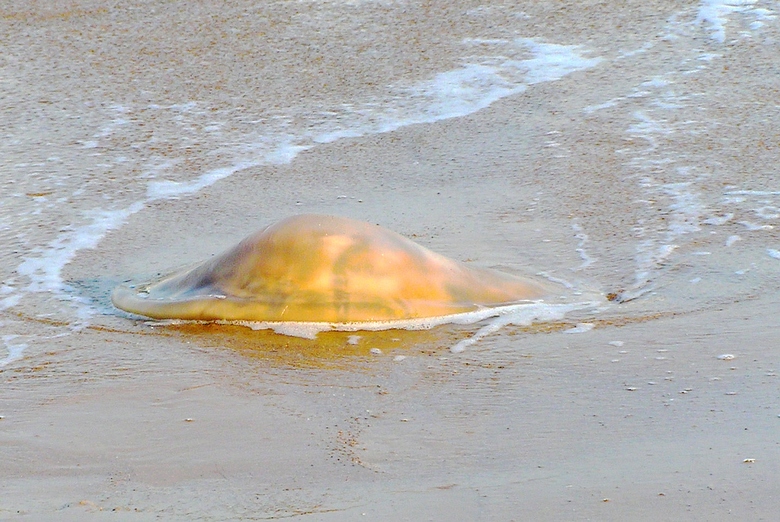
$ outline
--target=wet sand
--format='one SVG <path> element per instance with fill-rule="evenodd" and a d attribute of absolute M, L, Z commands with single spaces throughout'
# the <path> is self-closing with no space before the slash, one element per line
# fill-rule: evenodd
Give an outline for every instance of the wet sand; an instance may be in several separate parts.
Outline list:
<path fill-rule="evenodd" d="M 420 19 L 420 27 L 394 28 L 385 56 L 358 59 L 354 83 L 332 76 L 344 49 L 330 49 L 321 68 L 307 72 L 291 57 L 283 63 L 290 76 L 278 79 L 267 53 L 255 57 L 270 77 L 264 101 L 240 107 L 246 114 L 303 100 L 301 110 L 352 97 L 386 77 L 418 79 L 458 64 L 439 27 L 453 21 L 454 38 L 500 36 L 519 19 L 530 21 L 515 31 L 555 43 L 586 46 L 605 62 L 500 100 L 470 115 L 312 146 L 289 163 L 254 165 L 189 195 L 147 202 L 88 249 L 79 249 L 61 271 L 69 291 L 31 293 L 2 312 L 2 329 L 28 344 L 21 358 L 0 368 L 0 520 L 245 520 L 289 518 L 311 520 L 772 520 L 778 511 L 780 396 L 778 392 L 779 262 L 770 252 L 780 246 L 774 209 L 778 152 L 777 65 L 779 33 L 775 20 L 745 38 L 739 36 L 758 15 L 729 18 L 725 42 L 718 42 L 707 24 L 694 24 L 698 7 L 659 2 L 568 9 L 536 2 L 514 10 L 492 4 L 493 23 L 463 16 L 479 7 L 459 2 L 428 17 L 387 7 L 396 20 Z M 477 331 L 479 325 L 365 334 L 353 345 L 349 333 L 327 333 L 312 341 L 234 327 L 149 325 L 113 311 L 107 293 L 120 280 L 145 277 L 209 257 L 269 223 L 296 212 L 334 213 L 378 223 L 445 255 L 480 265 L 566 281 L 613 298 L 599 314 L 583 311 L 551 324 L 506 327 L 455 355 L 448 348 Z M 133 104 L 137 95 L 177 102 L 200 97 L 227 111 L 240 95 L 244 55 L 194 74 L 193 63 L 106 46 L 117 79 L 140 67 L 140 89 L 107 83 L 105 98 Z M 26 243 L 4 228 L 3 234 L 20 253 L 2 255 L 4 279 L 10 283 L 21 255 L 50 242 L 51 223 L 69 224 L 106 194 L 141 191 L 128 164 L 150 162 L 159 143 L 184 147 L 188 137 L 208 134 L 150 118 L 159 140 L 135 149 L 115 137 L 112 146 L 130 160 L 114 164 L 114 178 L 100 178 L 88 204 L 59 212 L 44 228 L 20 219 Z M 35 31 L 107 24 L 106 34 L 127 43 L 132 39 L 119 22 L 135 27 L 149 17 L 136 9 L 109 21 L 86 3 L 81 14 L 4 14 L 20 46 Z M 75 172 L 104 160 L 64 146 L 80 136 L 79 124 L 56 120 L 62 136 L 48 129 L 41 134 Z M 225 149 L 211 154 L 207 137 L 196 151 L 164 179 L 224 166 Z M 13 161 L 50 151 L 25 151 L 26 140 L 5 145 Z M 204 43 L 209 32 L 178 42 L 160 37 L 149 45 Z M 268 11 L 283 21 L 297 8 L 285 2 Z M 68 296 L 88 300 L 92 314 L 85 320 Z M 420 47 L 441 50 L 426 60 L 407 42 L 420 37 Z M 58 78 L 55 86 L 88 98 L 71 80 Z M 293 58 L 302 43 L 274 36 Z M 43 63 L 45 46 L 27 51 L 33 65 Z M 205 79 L 221 75 L 228 81 L 213 93 Z M 203 20 L 204 13 L 176 12 L 183 19 Z M 169 84 L 162 83 L 166 65 L 176 72 Z M 84 113 L 99 120 L 100 110 L 88 107 Z M 300 94 L 284 87 L 287 83 L 303 85 Z M 45 77 L 30 89 L 46 91 Z M 23 122 L 24 103 L 12 113 Z M 142 9 L 172 9 L 154 2 Z M 33 97 L 15 89 L 19 101 Z M 236 118 L 236 136 L 246 122 Z"/>

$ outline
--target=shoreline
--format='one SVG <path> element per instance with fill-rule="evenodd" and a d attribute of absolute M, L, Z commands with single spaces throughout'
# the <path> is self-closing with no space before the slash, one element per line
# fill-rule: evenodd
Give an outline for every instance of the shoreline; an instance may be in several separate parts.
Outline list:
<path fill-rule="evenodd" d="M 9 249 L 0 254 L 0 319 L 5 347 L 25 346 L 22 357 L 0 367 L 0 520 L 218 520 L 291 518 L 305 520 L 409 519 L 654 520 L 772 519 L 780 509 L 777 497 L 780 353 L 778 349 L 780 201 L 774 168 L 779 154 L 774 90 L 780 5 L 767 1 L 712 14 L 705 3 L 633 2 L 622 10 L 608 5 L 563 9 L 554 2 L 527 2 L 516 8 L 459 1 L 430 7 L 313 3 L 294 17 L 293 3 L 268 6 L 267 16 L 221 17 L 213 10 L 179 12 L 157 1 L 139 10 L 8 13 L 0 22 L 16 37 L 9 50 L 22 67 L 6 85 L 12 138 L 2 143 L 9 186 L 15 187 L 0 218 L 0 237 Z M 209 258 L 262 226 L 301 212 L 333 213 L 380 224 L 446 256 L 476 265 L 559 279 L 564 287 L 635 297 L 598 314 L 580 312 L 553 323 L 506 327 L 480 336 L 482 324 L 360 334 L 323 332 L 313 341 L 235 327 L 204 325 L 162 326 L 131 320 L 112 309 L 107 295 L 117 283 Z M 307 129 L 306 110 L 343 105 L 363 110 L 389 78 L 417 85 L 467 64 L 532 58 L 492 52 L 518 37 L 573 46 L 604 60 L 597 66 L 538 84 L 465 116 L 324 143 L 302 151 L 289 163 L 255 164 L 178 199 L 154 199 L 223 168 L 269 124 L 258 117 L 289 116 L 293 136 L 325 136 L 323 128 Z M 134 204 L 143 206 L 92 243 L 74 239 L 93 222 L 107 223 Z M 18 270 L 25 257 L 42 260 L 46 252 L 64 256 L 53 293 L 46 263 Z M 393 22 L 383 48 L 365 38 L 389 17 Z M 459 354 L 449 348 L 476 335 L 481 338 Z M 52 63 L 50 49 L 62 49 L 62 63 Z M 174 24 L 193 30 L 177 40 Z M 239 0 L 231 14 L 254 7 Z M 70 63 L 82 76 L 63 76 Z"/>

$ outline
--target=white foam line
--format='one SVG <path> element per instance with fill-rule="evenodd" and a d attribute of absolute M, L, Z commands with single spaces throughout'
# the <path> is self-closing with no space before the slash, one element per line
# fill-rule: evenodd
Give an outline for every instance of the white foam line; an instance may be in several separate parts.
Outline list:
<path fill-rule="evenodd" d="M 726 213 L 719 216 L 713 216 L 706 219 L 702 220 L 702 224 L 710 225 L 715 226 L 720 226 L 726 224 L 734 218 L 734 213 Z"/>
<path fill-rule="evenodd" d="M 572 305 L 553 305 L 537 301 L 520 303 L 498 307 L 486 308 L 470 312 L 426 318 L 345 323 L 323 322 L 264 322 L 242 321 L 214 321 L 218 324 L 235 324 L 248 327 L 254 330 L 271 330 L 280 334 L 310 339 L 314 339 L 318 333 L 328 331 L 341 331 L 345 332 L 362 331 L 378 331 L 392 329 L 419 330 L 425 330 L 445 324 L 472 324 L 489 318 L 531 310 L 545 309 L 551 307 L 557 309 L 562 306 Z M 189 321 L 169 320 L 167 321 L 149 321 L 149 325 L 164 324 L 201 323 L 198 321 Z"/>
<path fill-rule="evenodd" d="M 668 86 L 676 84 L 675 69 L 657 76 L 634 87 L 631 93 L 587 108 L 585 112 L 594 112 L 631 98 L 637 103 L 645 99 L 644 107 L 638 107 L 632 114 L 634 122 L 625 130 L 629 137 L 645 140 L 649 146 L 631 159 L 628 164 L 650 174 L 641 178 L 640 187 L 652 192 L 661 192 L 672 201 L 668 208 L 670 212 L 661 238 L 647 238 L 637 245 L 635 283 L 621 295 L 621 301 L 633 299 L 653 290 L 652 276 L 654 271 L 665 264 L 677 247 L 676 241 L 685 235 L 699 232 L 703 225 L 722 225 L 734 220 L 734 213 L 709 213 L 703 200 L 703 194 L 691 179 L 691 167 L 678 167 L 681 182 L 661 184 L 655 181 L 652 170 L 658 168 L 669 174 L 668 165 L 678 160 L 663 156 L 662 139 L 675 134 L 678 130 L 695 133 L 691 125 L 703 126 L 701 122 L 692 121 L 676 122 L 676 118 L 664 115 L 686 106 L 686 97 L 675 94 Z M 774 18 L 774 14 L 767 10 L 754 8 L 758 0 L 701 0 L 695 19 L 682 25 L 704 25 L 714 39 L 723 42 L 726 36 L 725 25 L 733 13 L 742 13 L 761 19 Z M 735 197 L 749 195 L 761 196 L 776 195 L 780 192 L 740 190 L 731 190 L 725 194 Z M 756 210 L 757 215 L 765 219 L 776 219 L 780 214 L 774 207 L 766 206 Z M 705 68 L 721 54 L 699 52 L 696 59 Z M 673 41 L 688 33 L 672 26 L 666 40 Z M 747 222 L 740 222 L 749 229 L 772 228 Z M 680 64 L 692 61 L 686 57 Z M 682 11 L 679 16 L 689 16 Z M 644 233 L 645 227 L 637 227 Z M 731 239 L 729 246 L 737 240 Z M 677 70 L 676 74 L 686 74 Z"/>
<path fill-rule="evenodd" d="M 483 338 L 496 332 L 509 325 L 527 326 L 535 322 L 546 322 L 564 319 L 565 315 L 572 311 L 599 307 L 599 303 L 593 302 L 555 305 L 534 305 L 507 311 L 495 317 L 468 339 L 461 340 L 449 349 L 454 353 L 460 353 Z"/>
<path fill-rule="evenodd" d="M 509 325 L 527 326 L 535 322 L 545 322 L 563 319 L 568 313 L 579 310 L 598 309 L 604 306 L 604 302 L 592 301 L 562 304 L 552 304 L 541 301 L 527 302 L 492 308 L 485 308 L 472 312 L 427 318 L 390 321 L 344 323 L 316 322 L 263 322 L 241 321 L 211 321 L 218 324 L 246 326 L 254 330 L 271 330 L 275 333 L 313 340 L 319 333 L 329 331 L 353 332 L 362 331 L 379 331 L 392 329 L 405 330 L 425 330 L 446 324 L 473 324 L 487 319 L 489 323 L 479 329 L 472 337 L 460 341 L 451 347 L 451 352 L 460 353 L 483 338 Z M 189 324 L 206 324 L 211 322 L 203 321 L 165 320 L 151 320 L 144 323 L 150 326 Z M 581 331 L 592 328 L 592 325 L 582 326 Z"/>
<path fill-rule="evenodd" d="M 586 58 L 578 53 L 578 47 L 566 46 L 538 42 L 534 39 L 521 38 L 509 41 L 490 41 L 494 44 L 530 50 L 534 56 L 524 60 L 515 60 L 503 57 L 485 59 L 480 63 L 468 63 L 457 69 L 437 74 L 433 79 L 408 87 L 399 89 L 400 104 L 372 114 L 373 122 L 360 124 L 357 129 L 351 125 L 310 135 L 314 143 L 329 143 L 339 139 L 393 131 L 405 126 L 428 123 L 470 115 L 489 106 L 500 99 L 524 92 L 530 85 L 559 80 L 571 73 L 593 67 L 601 63 L 601 58 Z"/>
<path fill-rule="evenodd" d="M 147 186 L 147 203 L 158 200 L 173 199 L 183 196 L 194 194 L 207 187 L 242 170 L 261 165 L 264 162 L 256 161 L 241 162 L 231 167 L 220 168 L 209 171 L 205 173 L 193 180 L 185 182 L 178 182 L 167 180 L 150 182 Z"/>
<path fill-rule="evenodd" d="M 767 230 L 771 230 L 775 227 L 772 225 L 761 225 L 757 224 L 747 221 L 740 221 L 736 223 L 743 225 L 746 229 L 750 231 Z"/>
<path fill-rule="evenodd" d="M 657 247 L 653 240 L 646 240 L 639 243 L 636 248 L 636 261 L 637 271 L 635 274 L 635 283 L 620 295 L 618 301 L 625 302 L 635 299 L 653 290 L 654 286 L 651 282 L 651 274 L 653 270 L 663 265 L 666 261 L 679 246 L 675 244 L 663 244 Z"/>
<path fill-rule="evenodd" d="M 566 46 L 555 44 L 539 43 L 533 39 L 520 39 L 516 41 L 527 46 L 535 53 L 535 58 L 520 62 L 522 66 L 529 68 L 527 84 L 532 85 L 538 83 L 558 80 L 571 73 L 596 66 L 603 60 L 599 57 L 593 58 L 585 58 L 577 53 L 578 46 Z"/>
<path fill-rule="evenodd" d="M 16 289 L 12 281 L 5 281 L 0 288 L 0 296 L 9 296 L 0 299 L 0 311 L 16 306 L 21 298 L 21 296 L 19 293 L 15 293 Z"/>
<path fill-rule="evenodd" d="M 64 286 L 61 276 L 61 271 L 75 256 L 78 251 L 84 249 L 92 249 L 100 242 L 107 232 L 121 227 L 128 217 L 144 207 L 144 202 L 139 202 L 125 209 L 109 211 L 98 209 L 84 213 L 91 220 L 88 224 L 62 233 L 44 248 L 37 248 L 32 252 L 40 254 L 36 257 L 26 257 L 17 269 L 18 273 L 29 278 L 31 282 L 24 290 L 28 292 L 61 292 Z"/>
<path fill-rule="evenodd" d="M 138 212 L 151 202 L 189 196 L 242 170 L 261 165 L 290 163 L 300 152 L 320 143 L 327 143 L 342 138 L 389 132 L 408 125 L 431 122 L 473 114 L 502 98 L 522 92 L 530 85 L 558 80 L 571 73 L 596 66 L 602 59 L 583 57 L 575 47 L 544 43 L 531 39 L 506 40 L 503 44 L 529 50 L 533 56 L 525 60 L 514 60 L 499 56 L 476 63 L 468 63 L 457 69 L 438 74 L 431 80 L 403 89 L 400 96 L 381 103 L 372 102 L 348 114 L 338 113 L 325 126 L 329 130 L 307 131 L 298 136 L 283 133 L 277 136 L 262 136 L 257 143 L 241 147 L 242 160 L 237 160 L 233 165 L 209 171 L 190 181 L 159 180 L 148 182 L 145 198 L 124 208 L 111 210 L 96 209 L 86 213 L 87 224 L 65 230 L 53 241 L 32 251 L 17 268 L 18 273 L 27 277 L 31 282 L 21 290 L 28 293 L 45 292 L 64 294 L 67 289 L 61 277 L 62 270 L 81 249 L 93 249 L 109 231 L 119 229 L 130 216 Z M 96 134 L 97 138 L 108 136 L 131 121 L 123 117 L 114 119 Z M 198 104 L 191 102 L 169 107 L 181 113 L 195 112 Z M 21 293 L 2 298 L 0 305 L 9 308 L 19 303 Z M 60 296 L 78 305 L 81 300 L 65 295 Z M 128 108 L 118 107 L 122 114 L 129 112 Z M 80 316 L 89 316 L 85 310 Z"/>
<path fill-rule="evenodd" d="M 574 334 L 585 333 L 590 331 L 595 327 L 595 323 L 577 323 L 574 327 L 563 331 L 563 333 L 568 334 Z"/>
<path fill-rule="evenodd" d="M 707 24 L 712 38 L 720 43 L 724 43 L 725 39 L 725 26 L 728 21 L 728 16 L 732 13 L 750 11 L 749 6 L 753 6 L 758 2 L 755 0 L 702 0 L 698 12 L 696 23 L 701 24 Z"/>
<path fill-rule="evenodd" d="M 0 368 L 1 368 L 16 360 L 20 359 L 25 348 L 27 348 L 27 344 L 23 343 L 15 344 L 11 344 L 11 341 L 20 336 L 16 335 L 5 335 L 0 338 L 2 340 L 7 352 L 6 356 L 0 359 Z"/>
<path fill-rule="evenodd" d="M 579 271 L 589 266 L 594 263 L 596 259 L 588 255 L 584 247 L 588 240 L 588 235 L 583 230 L 581 226 L 577 223 L 573 223 L 572 227 L 575 232 L 575 237 L 579 239 L 578 248 L 575 249 L 578 253 L 583 261 L 581 265 L 573 269 L 573 271 Z"/>
<path fill-rule="evenodd" d="M 545 278 L 549 281 L 563 286 L 566 288 L 571 290 L 575 289 L 575 285 L 568 281 L 564 279 L 556 277 L 552 275 L 547 272 L 541 271 L 536 274 Z"/>
<path fill-rule="evenodd" d="M 668 240 L 673 240 L 677 237 L 686 234 L 692 233 L 700 230 L 701 217 L 705 209 L 704 205 L 701 203 L 699 194 L 691 190 L 692 182 L 682 182 L 680 183 L 670 183 L 662 185 L 662 189 L 665 193 L 673 198 L 674 202 L 669 208 L 672 211 L 668 226 L 667 236 Z"/>
<path fill-rule="evenodd" d="M 603 103 L 589 106 L 586 107 L 582 110 L 587 114 L 591 114 L 595 112 L 600 110 L 617 106 L 619 102 L 625 99 L 624 97 L 617 97 L 619 98 L 614 98 Z"/>
<path fill-rule="evenodd" d="M 770 205 L 766 205 L 753 210 L 757 216 L 763 219 L 772 220 L 780 218 L 780 208 Z"/>
<path fill-rule="evenodd" d="M 748 190 L 736 190 L 732 191 L 729 191 L 724 194 L 729 195 L 750 195 L 761 196 L 780 195 L 780 191 L 770 191 Z"/>

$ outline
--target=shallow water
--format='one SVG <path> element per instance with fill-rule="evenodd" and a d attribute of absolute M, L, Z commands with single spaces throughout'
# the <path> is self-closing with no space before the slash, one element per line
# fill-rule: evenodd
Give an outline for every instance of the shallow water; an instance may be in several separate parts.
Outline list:
<path fill-rule="evenodd" d="M 296 501 L 276 491 L 262 507 L 250 508 L 251 465 L 236 472 L 242 477 L 228 483 L 236 502 L 201 502 L 193 511 L 229 519 L 241 510 L 292 514 L 319 506 L 341 510 L 373 502 L 382 516 L 410 514 L 382 492 L 413 489 L 437 503 L 455 483 L 465 511 L 486 519 L 509 512 L 505 502 L 478 503 L 480 489 L 496 499 L 540 478 L 531 473 L 512 479 L 512 466 L 492 463 L 500 452 L 521 468 L 526 450 L 545 450 L 544 428 L 560 435 L 556 473 L 595 468 L 579 456 L 599 430 L 581 424 L 586 442 L 576 443 L 562 435 L 575 405 L 554 413 L 523 379 L 534 379 L 583 408 L 606 381 L 668 382 L 655 366 L 721 378 L 716 355 L 751 349 L 760 369 L 740 377 L 771 409 L 777 404 L 749 375 L 770 387 L 780 262 L 780 187 L 776 175 L 780 145 L 778 1 L 630 2 L 619 7 L 548 2 L 451 2 L 436 4 L 307 1 L 270 3 L 73 2 L 65 6 L 1 6 L 2 190 L 0 194 L 0 372 L 9 400 L 3 428 L 15 447 L 26 448 L 42 404 L 54 400 L 62 423 L 110 410 L 106 389 L 128 394 L 123 412 L 142 416 L 148 402 L 173 393 L 172 414 L 243 404 L 257 416 L 258 381 L 287 398 L 262 402 L 286 435 L 301 430 L 295 415 L 315 419 L 319 407 L 334 411 L 309 431 L 316 447 L 350 448 L 350 438 L 325 436 L 325 428 L 362 433 L 361 471 L 370 470 L 370 493 L 344 489 L 327 499 L 329 469 L 315 450 L 296 464 L 318 463 Z M 119 280 L 141 279 L 207 258 L 273 221 L 302 212 L 332 213 L 375 222 L 454 259 L 547 278 L 572 299 L 578 291 L 606 295 L 611 300 L 556 319 L 547 328 L 493 324 L 366 336 L 352 350 L 347 333 L 322 345 L 347 348 L 351 362 L 332 369 L 333 348 L 298 356 L 285 338 L 263 337 L 216 341 L 213 332 L 151 326 L 115 312 L 106 297 Z M 97 495 L 153 513 L 185 516 L 178 503 L 210 487 L 196 468 L 163 481 L 143 442 L 136 442 L 126 466 L 126 484 L 146 487 L 140 496 Z M 398 397 L 392 419 L 411 408 L 431 429 L 415 428 L 412 440 L 429 440 L 435 449 L 401 445 L 406 425 L 349 420 L 374 401 L 373 380 Z M 6 494 L 32 490 L 46 464 L 24 464 L 25 448 L 12 454 Z M 543 428 L 524 448 L 498 437 L 499 426 L 517 429 L 536 418 Z M 90 496 L 63 471 L 55 498 L 71 506 Z M 216 391 L 192 402 L 168 389 L 204 385 Z M 538 413 L 511 420 L 516 403 L 530 393 Z M 654 427 L 619 424 L 611 436 L 675 426 L 669 418 Z M 408 459 L 424 459 L 420 478 L 403 479 Z M 192 456 L 185 447 L 160 462 L 173 467 Z M 674 361 L 663 354 L 686 338 L 691 346 Z M 599 416 L 626 400 L 607 391 Z M 660 418 L 649 398 L 633 415 Z M 484 426 L 464 419 L 473 401 L 474 417 L 498 419 Z M 0 510 L 31 509 L 32 501 L 0 504 Z M 445 434 L 466 429 L 478 434 L 448 441 Z M 106 449 L 128 445 L 117 430 Z M 481 452 L 458 440 L 490 441 Z M 233 462 L 234 454 L 224 449 L 212 462 Z M 167 431 L 162 412 L 147 425 Z M 329 402 L 328 386 L 335 386 L 343 402 Z M 218 440 L 216 426 L 201 433 L 203 440 Z M 650 469 L 661 482 L 668 479 L 661 464 Z M 627 369 L 619 362 L 633 354 L 638 366 Z M 157 442 L 184 436 L 172 428 Z M 259 360 L 245 355 L 256 341 Z M 465 354 L 448 354 L 450 347 L 467 347 Z M 729 322 L 738 316 L 754 328 Z M 692 504 L 710 506 L 704 494 Z M 549 501 L 551 489 L 534 492 Z M 437 462 L 453 456 L 451 468 Z M 233 426 L 226 439 L 241 436 Z M 671 453 L 683 450 L 666 440 Z"/>
<path fill-rule="evenodd" d="M 3 237 L 10 246 L 3 257 L 2 309 L 60 320 L 75 327 L 101 322 L 103 286 L 86 293 L 82 287 L 95 278 L 106 283 L 195 261 L 283 216 L 299 212 L 325 211 L 374 220 L 453 256 L 538 273 L 565 286 L 588 283 L 622 302 L 671 286 L 685 266 L 684 294 L 713 293 L 707 279 L 729 284 L 724 296 L 753 292 L 763 270 L 774 269 L 775 223 L 780 216 L 780 193 L 771 183 L 771 157 L 776 147 L 771 122 L 778 110 L 771 95 L 772 67 L 758 67 L 773 51 L 774 5 L 750 2 L 735 6 L 711 2 L 670 14 L 640 46 L 637 34 L 624 35 L 611 45 L 578 27 L 560 41 L 549 41 L 549 27 L 534 33 L 529 11 L 486 5 L 426 15 L 398 5 L 311 3 L 280 27 L 269 20 L 288 17 L 294 4 L 278 3 L 259 16 L 249 7 L 228 9 L 215 28 L 236 36 L 207 42 L 208 9 L 149 8 L 143 41 L 128 39 L 128 28 L 139 22 L 139 8 L 108 8 L 6 12 L 6 23 L 21 36 L 8 42 L 6 83 L 26 88 L 8 88 L 9 123 L 4 157 L 8 158 L 3 213 Z M 463 118 L 500 101 L 520 116 L 462 144 L 393 152 L 395 167 L 323 164 L 312 173 L 290 163 L 301 153 L 360 136 L 383 135 L 405 127 L 447 121 L 442 131 L 416 130 L 427 137 L 442 133 L 457 141 L 465 131 Z M 371 42 L 372 59 L 327 71 L 361 86 L 330 86 L 328 73 L 308 73 L 322 58 L 319 26 L 337 17 L 339 32 L 396 18 L 438 24 L 445 16 L 460 29 L 445 37 L 429 27 L 413 53 L 407 41 Z M 225 77 L 226 71 L 246 66 L 245 56 L 229 46 L 251 46 L 254 59 L 268 52 L 283 36 L 308 50 L 307 60 L 289 48 L 280 60 L 262 61 L 254 67 L 289 72 L 276 84 L 273 75 Z M 403 53 L 435 55 L 427 67 L 410 68 Z M 302 76 L 300 91 L 317 94 L 271 96 Z M 245 82 L 264 97 L 214 86 Z M 379 62 L 394 72 L 382 80 L 367 78 Z M 56 57 L 36 52 L 36 46 L 55 43 L 63 49 Z M 136 231 L 135 221 L 165 223 L 163 230 Z M 60 74 L 65 64 L 78 70 L 78 85 Z M 366 41 L 339 41 L 339 46 L 362 49 Z M 550 258 L 573 255 L 579 256 L 558 265 Z M 188 28 L 198 28 L 200 37 L 184 38 Z M 118 241 L 133 241 L 133 248 L 113 248 Z M 166 70 L 161 62 L 163 50 L 171 56 Z M 558 13 L 561 29 L 572 22 Z M 199 200 L 213 199 L 206 213 Z M 721 109 L 742 104 L 742 112 Z M 44 36 L 33 45 L 23 39 Z M 282 34 L 266 33 L 269 24 Z"/>

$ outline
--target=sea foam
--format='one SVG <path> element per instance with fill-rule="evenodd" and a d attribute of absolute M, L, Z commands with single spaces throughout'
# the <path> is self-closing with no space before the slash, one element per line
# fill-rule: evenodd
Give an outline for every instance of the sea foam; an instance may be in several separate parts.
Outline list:
<path fill-rule="evenodd" d="M 606 304 L 602 299 L 568 303 L 550 303 L 542 301 L 523 302 L 499 307 L 484 308 L 470 312 L 433 317 L 387 321 L 376 321 L 345 323 L 321 322 L 264 322 L 242 321 L 212 321 L 218 324 L 246 326 L 254 330 L 271 330 L 279 334 L 314 340 L 319 333 L 330 331 L 353 332 L 360 331 L 405 330 L 425 330 L 447 324 L 455 324 L 464 325 L 485 322 L 483 326 L 469 338 L 460 341 L 450 348 L 453 353 L 461 352 L 481 339 L 509 325 L 526 326 L 536 322 L 546 322 L 564 319 L 567 314 L 576 311 L 600 311 Z M 199 321 L 164 320 L 160 321 L 148 321 L 150 325 L 205 324 L 209 322 Z M 593 326 L 589 322 L 587 327 L 579 325 L 573 331 L 582 332 L 590 330 Z"/>
<path fill-rule="evenodd" d="M 61 271 L 81 250 L 94 248 L 108 232 L 120 228 L 130 216 L 142 210 L 150 203 L 190 196 L 240 171 L 263 165 L 290 163 L 302 150 L 343 138 L 390 132 L 405 126 L 465 116 L 482 109 L 502 98 L 520 93 L 533 84 L 557 80 L 571 73 L 597 65 L 600 58 L 586 58 L 578 47 L 545 43 L 530 39 L 497 40 L 501 53 L 481 57 L 477 63 L 464 62 L 460 68 L 440 73 L 431 79 L 414 84 L 391 87 L 393 94 L 384 99 L 368 99 L 361 105 L 356 104 L 323 111 L 324 119 L 294 134 L 284 125 L 278 129 L 264 127 L 261 134 L 247 137 L 234 156 L 232 164 L 207 171 L 192 179 L 183 181 L 156 179 L 148 180 L 144 198 L 113 209 L 94 209 L 83 214 L 83 223 L 66 226 L 54 241 L 30 251 L 16 271 L 30 281 L 26 286 L 11 289 L 17 293 L 53 292 L 67 295 L 69 288 L 62 282 Z M 92 136 L 96 139 L 84 146 L 98 148 L 101 139 L 131 124 L 132 107 L 114 106 L 120 117 L 114 117 Z M 202 111 L 196 102 L 189 101 L 156 110 L 168 110 L 175 119 Z M 8 307 L 16 305 L 20 298 L 16 295 L 5 295 L 2 302 Z M 177 163 L 173 161 L 163 165 L 152 175 L 156 178 Z M 528 55 L 521 59 L 506 58 L 518 54 Z M 69 299 L 77 306 L 79 300 Z M 86 310 L 78 315 L 88 315 Z"/>

